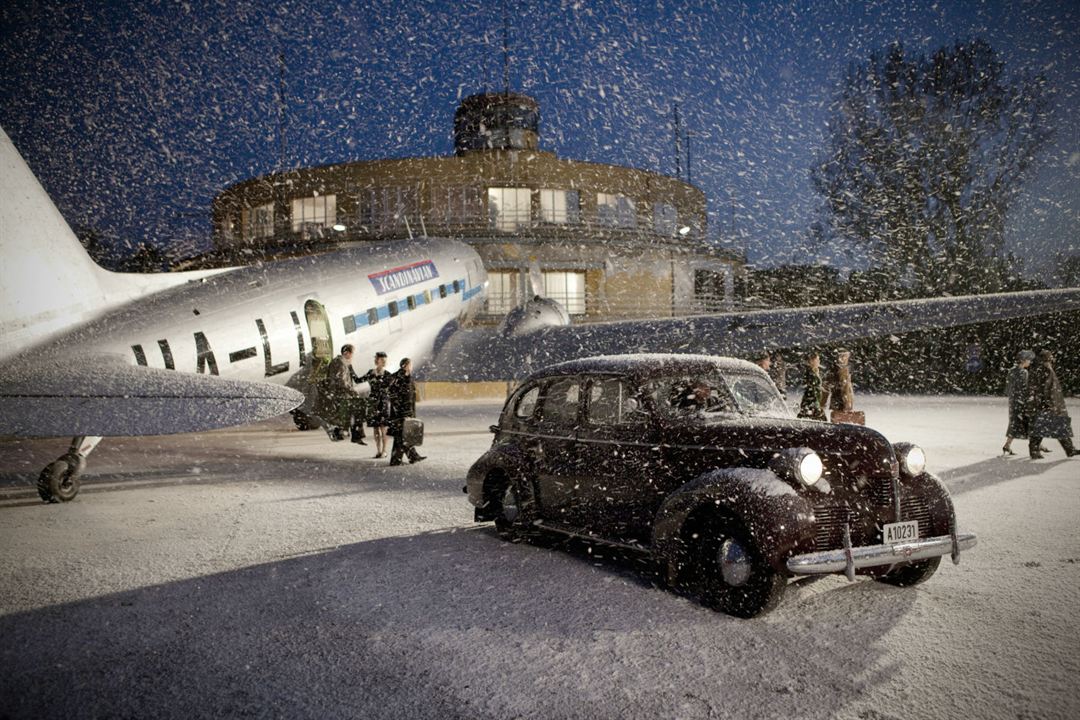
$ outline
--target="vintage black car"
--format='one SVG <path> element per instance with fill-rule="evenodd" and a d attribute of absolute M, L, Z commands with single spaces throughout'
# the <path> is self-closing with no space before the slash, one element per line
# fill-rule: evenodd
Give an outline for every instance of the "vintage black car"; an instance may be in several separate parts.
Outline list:
<path fill-rule="evenodd" d="M 775 607 L 793 577 L 834 573 L 864 574 L 898 586 L 914 585 L 932 576 L 946 553 L 957 563 L 961 551 L 975 546 L 975 535 L 957 533 L 954 509 L 948 491 L 938 479 L 924 471 L 924 452 L 912 444 L 892 444 L 872 428 L 795 419 L 772 381 L 758 366 L 741 360 L 695 355 L 627 355 L 589 358 L 560 364 L 533 374 L 506 400 L 491 448 L 469 469 L 466 490 L 478 521 L 494 520 L 500 533 L 513 538 L 548 530 L 648 553 L 664 581 L 715 608 L 749 618 Z"/>

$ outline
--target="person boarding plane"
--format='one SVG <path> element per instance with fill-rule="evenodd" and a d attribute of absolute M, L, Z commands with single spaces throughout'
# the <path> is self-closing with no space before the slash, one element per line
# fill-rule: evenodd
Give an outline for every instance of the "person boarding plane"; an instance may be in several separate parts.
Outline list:
<path fill-rule="evenodd" d="M 330 253 L 223 270 L 143 275 L 107 272 L 91 260 L 5 133 L 0 128 L 0 436 L 74 436 L 70 451 L 43 470 L 37 485 L 43 499 L 55 502 L 75 498 L 86 457 L 102 436 L 186 432 L 254 421 L 296 409 L 305 398 L 288 386 L 300 386 L 314 359 L 330 359 L 333 348 L 345 342 L 412 358 L 420 380 L 513 380 L 547 364 L 585 355 L 650 351 L 741 355 L 760 347 L 784 348 L 1080 308 L 1080 289 L 659 319 L 574 325 L 559 303 L 539 295 L 507 316 L 501 327 L 460 328 L 483 304 L 487 277 L 477 253 L 463 242 L 430 238 L 371 244 Z"/>

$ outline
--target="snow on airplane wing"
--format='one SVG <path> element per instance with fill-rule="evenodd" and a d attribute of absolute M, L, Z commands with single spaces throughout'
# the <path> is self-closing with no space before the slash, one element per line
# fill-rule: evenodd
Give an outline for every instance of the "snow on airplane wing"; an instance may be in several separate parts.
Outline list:
<path fill-rule="evenodd" d="M 494 328 L 478 328 L 452 334 L 421 373 L 424 380 L 458 380 L 485 381 L 521 379 L 534 370 L 562 361 L 595 355 L 649 352 L 697 353 L 742 356 L 758 351 L 815 346 L 932 328 L 946 327 L 1080 309 L 1080 288 L 1067 289 L 776 310 L 769 310 L 701 316 L 544 327 L 526 335 L 507 337 Z"/>
<path fill-rule="evenodd" d="M 297 407 L 303 400 L 302 394 L 288 388 L 269 384 L 226 380 L 219 377 L 122 364 L 113 358 L 92 358 L 80 357 L 8 364 L 0 368 L 0 435 L 49 437 L 56 436 L 120 436 L 166 434 L 196 431 L 247 423 L 279 415 Z"/>

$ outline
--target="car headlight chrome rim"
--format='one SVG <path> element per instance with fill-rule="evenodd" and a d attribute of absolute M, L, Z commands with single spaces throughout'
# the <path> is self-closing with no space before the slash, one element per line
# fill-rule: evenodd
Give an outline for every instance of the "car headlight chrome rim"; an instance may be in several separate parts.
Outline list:
<path fill-rule="evenodd" d="M 899 443 L 893 446 L 902 473 L 907 476 L 912 477 L 920 474 L 925 470 L 926 464 L 926 455 L 922 448 L 916 445 L 909 443 Z"/>
<path fill-rule="evenodd" d="M 816 484 L 821 478 L 823 474 L 823 464 L 819 455 L 810 448 L 803 447 L 788 449 L 776 455 L 771 465 L 772 470 L 782 476 L 796 480 L 808 487 Z"/>

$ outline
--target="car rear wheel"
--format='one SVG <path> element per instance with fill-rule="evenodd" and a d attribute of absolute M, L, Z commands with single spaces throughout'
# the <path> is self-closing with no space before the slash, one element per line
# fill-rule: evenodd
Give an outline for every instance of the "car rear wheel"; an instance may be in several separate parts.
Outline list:
<path fill-rule="evenodd" d="M 524 539 L 531 527 L 531 518 L 527 504 L 528 500 L 519 484 L 509 480 L 502 488 L 498 498 L 499 505 L 498 512 L 495 518 L 495 527 L 502 538 L 511 540 Z"/>
<path fill-rule="evenodd" d="M 876 579 L 881 582 L 901 587 L 910 587 L 926 581 L 935 573 L 941 562 L 941 557 L 936 557 L 925 560 L 915 562 L 899 567 Z"/>
<path fill-rule="evenodd" d="M 786 579 L 775 571 L 763 560 L 749 535 L 739 523 L 727 518 L 717 518 L 707 524 L 698 537 L 693 585 L 703 604 L 739 618 L 752 618 L 770 611 L 778 605 L 785 591 Z"/>

